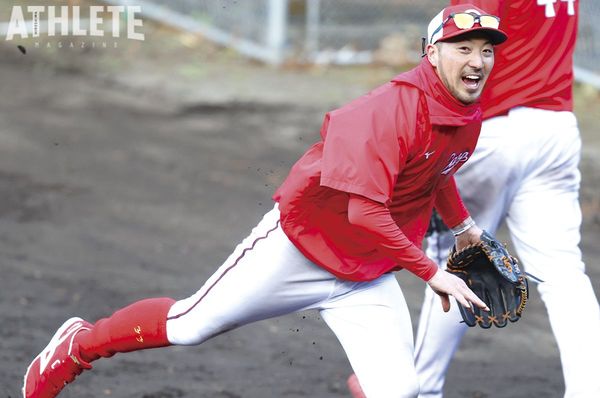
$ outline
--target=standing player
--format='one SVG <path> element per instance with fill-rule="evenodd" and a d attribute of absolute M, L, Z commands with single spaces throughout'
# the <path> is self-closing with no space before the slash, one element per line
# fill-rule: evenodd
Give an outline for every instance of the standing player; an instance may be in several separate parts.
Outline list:
<path fill-rule="evenodd" d="M 600 378 L 598 374 L 598 360 L 600 356 L 600 309 L 590 281 L 586 274 L 579 247 L 581 215 L 578 200 L 580 177 L 578 166 L 581 142 L 575 117 L 572 112 L 573 56 L 576 41 L 579 0 L 479 0 L 472 2 L 501 17 L 501 27 L 512 39 L 497 51 L 496 65 L 482 98 L 485 120 L 475 154 L 457 176 L 457 184 L 468 207 L 483 228 L 493 233 L 505 219 L 516 250 L 526 270 L 544 281 L 537 286 L 545 304 L 560 353 L 567 398 L 600 398 Z M 467 327 L 460 323 L 459 311 L 453 311 L 450 316 L 437 310 L 434 295 L 428 291 L 423 305 L 416 342 L 416 365 L 421 382 L 421 397 L 441 397 L 445 373 L 454 352 Z M 452 242 L 452 234 L 433 235 L 428 242 L 428 255 L 443 265 Z M 565 299 L 564 286 L 568 286 L 569 298 Z"/>
<path fill-rule="evenodd" d="M 474 6 L 460 6 L 444 10 L 447 19 L 439 28 L 440 44 L 427 46 L 427 56 L 419 66 L 340 109 L 327 114 L 321 132 L 322 140 L 311 147 L 292 169 L 285 182 L 273 196 L 277 204 L 197 293 L 183 300 L 157 298 L 138 301 L 93 324 L 77 318 L 68 319 L 27 369 L 23 390 L 24 398 L 52 398 L 96 359 L 120 353 L 168 345 L 197 345 L 216 335 L 251 322 L 301 310 L 316 309 L 340 341 L 369 397 L 417 397 L 419 387 L 413 359 L 413 338 L 409 314 L 401 291 L 391 271 L 404 268 L 426 281 L 442 298 L 444 309 L 448 311 L 450 294 L 464 306 L 488 309 L 460 279 L 440 269 L 419 249 L 434 204 L 447 224 L 465 231 L 455 240 L 459 248 L 479 240 L 481 230 L 474 225 L 459 196 L 452 176 L 473 152 L 482 122 L 478 99 L 494 62 L 494 46 L 507 38 L 498 28 L 498 19 L 481 12 L 462 16 L 471 22 L 458 28 L 453 17 Z"/>

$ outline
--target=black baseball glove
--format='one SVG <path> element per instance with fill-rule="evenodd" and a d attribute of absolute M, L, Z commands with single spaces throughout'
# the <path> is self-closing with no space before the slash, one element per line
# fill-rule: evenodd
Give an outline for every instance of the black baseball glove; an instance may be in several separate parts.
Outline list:
<path fill-rule="evenodd" d="M 520 318 L 528 299 L 528 282 L 526 276 L 521 271 L 516 260 L 500 242 L 484 231 L 481 236 L 481 242 L 469 246 L 457 252 L 454 248 L 448 259 L 447 271 L 463 279 L 474 293 L 488 305 L 490 312 L 486 312 L 476 307 L 470 310 L 458 304 L 464 322 L 471 327 L 477 325 L 486 329 L 492 326 L 503 327 L 507 325 L 508 321 L 515 322 Z"/>

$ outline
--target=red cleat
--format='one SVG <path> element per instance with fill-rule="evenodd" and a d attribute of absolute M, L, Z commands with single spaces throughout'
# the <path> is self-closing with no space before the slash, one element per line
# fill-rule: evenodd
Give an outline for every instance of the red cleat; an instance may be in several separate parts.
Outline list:
<path fill-rule="evenodd" d="M 49 343 L 44 349 L 30 364 L 24 377 L 24 384 L 22 390 L 23 398 L 52 398 L 58 395 L 65 385 L 73 381 L 83 370 L 93 368 L 90 364 L 81 359 L 74 338 L 78 332 L 91 329 L 91 324 L 79 318 L 71 318 L 64 323 L 54 335 Z"/>
<path fill-rule="evenodd" d="M 347 380 L 347 385 L 353 398 L 366 398 L 366 395 L 364 393 L 356 375 L 357 374 L 352 374 Z"/>

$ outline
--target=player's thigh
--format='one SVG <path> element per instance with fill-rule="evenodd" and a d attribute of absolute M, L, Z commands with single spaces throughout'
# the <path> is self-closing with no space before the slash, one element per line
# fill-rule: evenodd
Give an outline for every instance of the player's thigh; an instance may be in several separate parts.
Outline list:
<path fill-rule="evenodd" d="M 320 312 L 324 320 L 336 335 L 342 345 L 366 395 L 371 398 L 393 398 L 416 397 L 418 393 L 418 381 L 414 365 L 413 335 L 409 312 L 402 292 L 393 274 L 387 274 L 375 281 L 353 287 L 351 293 L 335 298 L 327 303 Z"/>
<path fill-rule="evenodd" d="M 327 298 L 335 282 L 335 277 L 306 259 L 292 244 L 278 225 L 278 213 L 265 216 L 263 220 L 241 244 L 237 246 L 233 253 L 225 262 L 195 294 L 174 304 L 169 313 L 167 327 L 170 341 L 177 344 L 198 344 L 215 335 L 248 323 L 297 311 L 309 307 Z"/>
<path fill-rule="evenodd" d="M 584 268 L 579 247 L 580 237 L 581 213 L 579 202 L 579 189 L 581 177 L 578 167 L 580 157 L 581 141 L 574 116 L 568 112 L 556 112 L 524 109 L 525 115 L 516 114 L 522 118 L 537 114 L 539 128 L 530 130 L 536 135 L 539 142 L 536 154 L 527 165 L 526 175 L 513 200 L 508 213 L 507 222 L 516 250 L 527 271 L 545 280 L 563 278 L 568 274 L 564 272 L 576 271 L 581 272 Z"/>
<path fill-rule="evenodd" d="M 579 246 L 580 240 L 581 211 L 579 204 L 577 191 L 572 189 L 546 189 L 542 190 L 525 192 L 516 196 L 510 209 L 507 219 L 507 224 L 518 256 L 528 272 L 541 279 L 548 282 L 554 280 L 559 281 L 574 271 L 580 273 L 584 271 L 584 264 Z"/>

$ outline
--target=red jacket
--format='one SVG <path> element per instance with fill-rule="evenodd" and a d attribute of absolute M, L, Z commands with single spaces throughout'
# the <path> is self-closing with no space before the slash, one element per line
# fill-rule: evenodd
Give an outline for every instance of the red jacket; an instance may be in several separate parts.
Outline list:
<path fill-rule="evenodd" d="M 341 278 L 352 280 L 372 280 L 389 271 L 405 268 L 427 281 L 437 272 L 437 266 L 423 255 L 416 257 L 415 250 L 422 254 L 421 245 L 434 204 L 448 225 L 453 226 L 463 221 L 468 215 L 455 186 L 453 174 L 470 156 L 474 150 L 481 126 L 481 112 L 478 104 L 463 105 L 448 92 L 426 58 L 417 68 L 398 76 L 391 81 L 341 108 L 327 114 L 321 130 L 322 140 L 311 147 L 292 168 L 287 178 L 274 195 L 281 212 L 282 228 L 290 239 L 307 258 Z M 409 243 L 409 247 L 392 254 L 380 246 L 376 236 L 350 223 L 348 219 L 348 201 L 351 194 L 384 204 Z"/>

